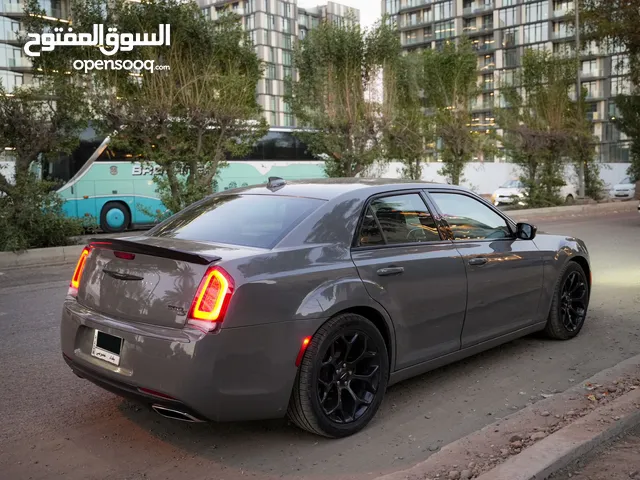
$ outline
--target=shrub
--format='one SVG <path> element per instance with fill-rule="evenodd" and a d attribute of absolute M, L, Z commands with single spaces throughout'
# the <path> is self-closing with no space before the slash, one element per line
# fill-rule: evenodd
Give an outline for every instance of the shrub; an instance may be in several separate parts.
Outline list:
<path fill-rule="evenodd" d="M 81 234 L 91 222 L 65 217 L 62 207 L 63 201 L 52 188 L 53 183 L 36 181 L 32 176 L 25 181 L 20 182 L 11 189 L 10 195 L 0 196 L 0 251 L 15 251 L 33 248 L 42 248 L 68 245 L 72 242 L 69 237 Z"/>

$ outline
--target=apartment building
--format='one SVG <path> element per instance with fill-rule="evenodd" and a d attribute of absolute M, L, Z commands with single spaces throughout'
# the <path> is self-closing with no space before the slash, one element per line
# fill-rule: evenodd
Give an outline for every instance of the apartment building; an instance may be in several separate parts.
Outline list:
<path fill-rule="evenodd" d="M 8 93 L 12 92 L 15 87 L 30 84 L 32 80 L 32 68 L 30 59 L 24 55 L 21 44 L 18 40 L 19 35 L 25 34 L 23 23 L 25 2 L 18 0 L 0 0 L 0 80 L 3 86 Z M 40 3 L 47 16 L 68 24 L 69 0 L 41 0 Z"/>
<path fill-rule="evenodd" d="M 294 75 L 292 64 L 293 49 L 296 41 L 305 37 L 308 31 L 324 21 L 340 22 L 359 22 L 359 10 L 330 1 L 325 5 L 309 8 L 299 7 L 297 0 L 198 0 L 200 6 L 207 17 L 213 21 L 217 20 L 225 11 L 230 10 L 243 17 L 244 28 L 248 31 L 258 56 L 265 64 L 265 74 L 258 84 L 257 95 L 258 101 L 264 110 L 266 119 L 272 127 L 295 127 L 295 119 L 288 105 L 284 100 L 285 90 L 285 79 Z"/>
<path fill-rule="evenodd" d="M 512 80 L 522 61 L 525 49 L 545 50 L 565 55 L 575 55 L 574 10 L 574 0 L 382 0 L 382 12 L 390 15 L 399 27 L 403 50 L 410 51 L 440 48 L 444 43 L 465 35 L 471 40 L 478 55 L 478 74 L 482 92 L 473 107 L 474 116 L 472 127 L 480 131 L 495 128 L 494 108 L 501 105 L 500 85 Z M 616 129 L 610 119 L 617 115 L 614 98 L 617 94 L 629 92 L 631 86 L 627 77 L 629 70 L 628 58 L 621 52 L 609 50 L 591 43 L 581 53 L 581 82 L 587 93 L 589 116 L 593 123 L 593 132 L 599 138 L 598 159 L 603 162 L 629 162 L 629 140 Z"/>

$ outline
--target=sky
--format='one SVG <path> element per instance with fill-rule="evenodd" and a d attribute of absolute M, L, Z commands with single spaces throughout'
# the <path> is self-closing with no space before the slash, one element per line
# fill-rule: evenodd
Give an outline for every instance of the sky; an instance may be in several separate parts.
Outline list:
<path fill-rule="evenodd" d="M 333 0 L 333 1 L 352 7 L 360 9 L 360 21 L 363 26 L 368 27 L 374 24 L 381 16 L 381 0 Z M 302 7 L 313 7 L 319 5 L 326 4 L 326 0 L 298 0 L 298 5 Z"/>

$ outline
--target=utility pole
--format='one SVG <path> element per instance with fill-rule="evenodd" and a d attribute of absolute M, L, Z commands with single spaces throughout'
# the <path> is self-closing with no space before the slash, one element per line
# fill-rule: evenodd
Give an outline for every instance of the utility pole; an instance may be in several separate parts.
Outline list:
<path fill-rule="evenodd" d="M 582 110 L 581 106 L 582 102 L 581 71 L 581 57 L 580 20 L 580 0 L 574 0 L 575 6 L 575 25 L 576 47 L 577 68 L 576 93 L 576 104 L 578 111 L 578 115 L 582 115 Z M 585 197 L 585 164 L 581 159 L 578 172 L 579 180 L 579 196 L 581 199 Z"/>

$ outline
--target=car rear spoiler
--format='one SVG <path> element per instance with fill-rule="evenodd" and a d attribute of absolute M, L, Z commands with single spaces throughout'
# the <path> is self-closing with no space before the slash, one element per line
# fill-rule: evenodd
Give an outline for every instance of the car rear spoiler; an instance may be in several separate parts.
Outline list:
<path fill-rule="evenodd" d="M 90 240 L 89 245 L 93 247 L 114 250 L 131 253 L 135 253 L 165 258 L 201 265 L 208 265 L 222 259 L 218 256 L 202 254 L 181 250 L 142 243 L 121 239 L 106 239 L 94 238 Z"/>

